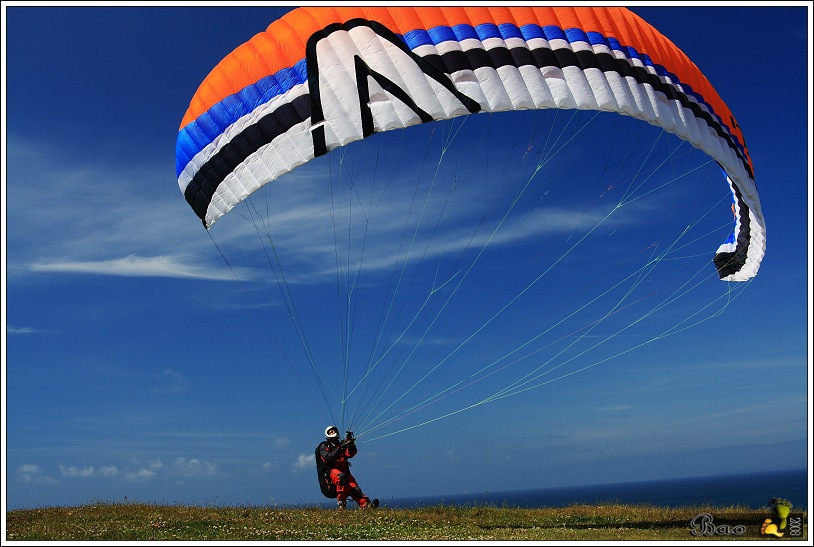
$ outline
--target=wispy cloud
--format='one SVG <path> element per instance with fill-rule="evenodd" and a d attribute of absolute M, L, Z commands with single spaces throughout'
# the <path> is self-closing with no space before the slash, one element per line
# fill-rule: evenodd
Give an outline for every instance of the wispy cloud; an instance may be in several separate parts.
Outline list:
<path fill-rule="evenodd" d="M 7 199 L 8 203 L 7 266 L 10 276 L 34 272 L 66 273 L 139 277 L 168 277 L 213 280 L 234 279 L 213 248 L 203 228 L 185 202 L 166 166 L 147 162 L 128 165 L 105 160 L 69 157 L 43 143 L 27 141 L 9 133 L 7 145 Z"/>
<path fill-rule="evenodd" d="M 475 259 L 485 250 L 493 251 L 505 247 L 553 237 L 558 238 L 573 231 L 595 228 L 597 233 L 612 233 L 623 221 L 608 213 L 613 204 L 590 211 L 579 201 L 533 207 L 520 214 L 503 216 L 511 203 L 492 204 L 493 210 L 485 211 L 483 196 L 475 188 L 462 184 L 454 190 L 436 188 L 430 192 L 431 200 L 420 193 L 430 191 L 422 187 L 417 200 L 411 193 L 416 189 L 408 174 L 382 194 L 362 202 L 358 196 L 375 194 L 375 183 L 361 178 L 354 181 L 354 190 L 344 197 L 324 189 L 330 183 L 310 166 L 303 166 L 298 176 L 278 181 L 261 189 L 218 222 L 211 231 L 219 246 L 264 261 L 270 261 L 284 273 L 287 284 L 307 284 L 336 279 L 337 275 L 360 276 L 404 267 L 410 268 L 445 257 Z M 628 206 L 625 221 L 629 225 L 634 217 L 652 214 L 646 201 Z M 269 203 L 274 203 L 274 215 L 268 215 Z"/>
<path fill-rule="evenodd" d="M 608 405 L 597 407 L 596 412 L 601 413 L 616 413 L 623 412 L 627 411 L 631 409 L 633 405 L 627 404 L 611 404 L 613 405 Z"/>
<path fill-rule="evenodd" d="M 7 325 L 6 330 L 7 334 L 12 335 L 21 335 L 34 334 L 46 332 L 41 330 L 30 327 L 19 327 Z"/>
<path fill-rule="evenodd" d="M 166 369 L 160 374 L 155 377 L 156 384 L 152 391 L 159 393 L 179 393 L 185 390 L 188 384 L 188 379 L 176 371 L 171 369 Z"/>
<path fill-rule="evenodd" d="M 231 257 L 242 253 L 251 244 L 254 257 L 265 262 L 267 254 L 283 257 L 288 283 L 312 283 L 337 278 L 337 266 L 350 274 L 387 271 L 398 265 L 469 253 L 470 258 L 487 247 L 491 249 L 562 234 L 574 228 L 577 222 L 585 228 L 600 225 L 606 234 L 620 226 L 615 216 L 606 220 L 601 209 L 588 212 L 578 199 L 556 203 L 547 194 L 528 213 L 501 217 L 512 201 L 512 190 L 506 192 L 501 203 L 480 185 L 460 183 L 444 190 L 441 181 L 423 181 L 416 165 L 397 173 L 397 179 L 384 186 L 359 174 L 350 190 L 341 184 L 327 192 L 324 166 L 307 164 L 285 179 L 269 184 L 218 222 L 213 229 Z M 8 139 L 8 224 L 14 228 L 8 235 L 8 273 L 63 273 L 133 277 L 161 277 L 208 280 L 234 279 L 163 164 L 124 165 L 67 157 L 38 143 L 25 141 L 11 134 Z M 254 265 L 267 273 L 260 275 L 252 268 L 235 271 L 240 280 L 273 279 L 267 263 Z M 626 224 L 649 214 L 646 199 L 627 207 Z M 274 248 L 259 249 L 258 227 L 274 235 Z M 352 230 L 364 235 L 355 244 L 344 241 Z M 421 180 L 418 200 L 413 194 L 417 180 Z M 270 204 L 276 213 L 267 216 Z M 252 223 L 241 218 L 252 216 Z M 386 195 L 379 187 L 387 186 Z"/>
<path fill-rule="evenodd" d="M 226 281 L 235 281 L 235 276 L 227 270 L 213 268 L 185 263 L 176 257 L 166 256 L 142 257 L 132 255 L 127 257 L 95 261 L 60 261 L 35 263 L 28 265 L 28 269 L 35 272 L 87 274 L 129 277 L 152 277 L 185 278 Z"/>

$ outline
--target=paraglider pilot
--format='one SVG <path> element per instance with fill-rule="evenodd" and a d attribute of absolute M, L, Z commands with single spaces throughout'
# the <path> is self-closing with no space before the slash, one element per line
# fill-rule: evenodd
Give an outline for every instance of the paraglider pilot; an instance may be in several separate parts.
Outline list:
<path fill-rule="evenodd" d="M 347 432 L 345 440 L 340 442 L 338 427 L 332 425 L 325 429 L 325 441 L 321 442 L 315 451 L 316 466 L 322 492 L 327 497 L 336 498 L 339 509 L 345 509 L 347 497 L 351 497 L 362 508 L 375 508 L 380 504 L 378 499 L 371 500 L 362 492 L 350 471 L 350 464 L 349 459 L 357 454 L 357 449 L 352 432 Z"/>

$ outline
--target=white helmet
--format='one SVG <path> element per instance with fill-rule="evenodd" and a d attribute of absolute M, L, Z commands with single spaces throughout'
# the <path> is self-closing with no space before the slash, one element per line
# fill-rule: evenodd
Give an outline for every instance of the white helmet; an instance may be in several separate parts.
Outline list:
<path fill-rule="evenodd" d="M 337 427 L 333 425 L 326 427 L 325 434 L 326 439 L 335 440 L 339 440 L 339 431 Z"/>

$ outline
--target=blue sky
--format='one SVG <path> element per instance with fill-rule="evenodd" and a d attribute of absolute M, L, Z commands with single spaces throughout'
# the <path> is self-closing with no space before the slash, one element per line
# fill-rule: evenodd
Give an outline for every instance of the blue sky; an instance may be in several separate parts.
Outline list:
<path fill-rule="evenodd" d="M 32 7 L 4 3 L 4 101 L 3 246 L 4 498 L 8 508 L 132 500 L 160 503 L 280 504 L 323 502 L 315 481 L 312 452 L 329 420 L 356 428 L 364 422 L 325 404 L 296 337 L 278 320 L 281 307 L 242 256 L 236 226 L 220 220 L 212 234 L 244 283 L 239 285 L 178 190 L 173 164 L 178 125 L 198 84 L 222 57 L 285 12 L 288 8 L 96 7 Z M 688 300 L 614 338 L 595 353 L 567 361 L 560 372 L 582 371 L 515 396 L 454 413 L 492 394 L 515 373 L 511 366 L 414 414 L 402 411 L 400 420 L 362 435 L 354 472 L 366 492 L 382 499 L 804 468 L 810 460 L 811 274 L 811 142 L 810 4 L 790 7 L 637 7 L 633 9 L 672 40 L 701 68 L 737 117 L 750 148 L 767 226 L 767 254 L 757 278 L 726 293 L 727 284 L 710 280 Z M 472 361 L 485 365 L 539 333 L 539 301 L 558 309 L 576 309 L 582 287 L 599 288 L 594 268 L 583 267 L 548 285 L 548 292 L 520 300 L 512 312 L 453 360 L 427 396 L 456 385 Z M 317 272 L 309 227 L 291 223 L 279 240 L 304 321 L 310 320 L 316 332 L 338 328 L 321 304 L 331 299 L 309 282 Z M 490 318 L 486 295 L 512 272 L 471 278 L 470 298 L 455 301 L 461 312 L 421 339 L 411 363 L 449 352 L 459 319 L 478 309 Z M 505 254 L 494 264 L 518 264 L 539 252 L 528 239 L 542 230 L 530 215 L 512 227 L 513 245 L 494 246 Z M 734 297 L 722 312 L 699 325 L 657 341 L 653 338 L 723 295 Z M 354 340 L 364 340 L 380 300 L 363 300 L 360 282 Z M 582 342 L 602 334 L 585 318 L 559 333 L 552 343 L 588 331 Z M 318 364 L 336 357 L 335 347 L 317 335 L 309 343 Z M 453 268 L 442 274 L 440 261 L 433 287 L 445 290 L 463 276 Z M 702 242 L 704 268 L 722 237 L 715 233 Z M 301 213 L 312 198 L 302 193 L 280 208 Z M 602 210 L 582 208 L 585 195 L 570 199 L 582 221 Z M 364 273 L 375 270 L 376 239 L 370 237 Z M 643 318 L 649 301 L 646 291 L 629 311 Z M 407 385 L 408 379 L 391 372 L 375 380 Z M 380 410 L 397 398 L 395 389 L 381 391 Z M 534 340 L 536 354 L 515 370 L 542 356 L 548 344 Z M 307 190 L 312 172 L 304 170 L 296 182 Z M 728 204 L 722 201 L 713 223 L 726 219 Z M 716 188 L 703 203 L 714 203 L 727 193 Z M 596 251 L 601 270 L 615 266 Z M 567 211 L 566 202 L 554 202 L 551 211 Z M 609 230 L 621 234 L 629 224 L 620 223 Z M 448 413 L 450 417 L 402 431 Z M 600 140 L 605 155 L 616 145 Z M 542 204 L 558 193 L 536 195 Z M 424 302 L 413 295 L 405 305 Z"/>

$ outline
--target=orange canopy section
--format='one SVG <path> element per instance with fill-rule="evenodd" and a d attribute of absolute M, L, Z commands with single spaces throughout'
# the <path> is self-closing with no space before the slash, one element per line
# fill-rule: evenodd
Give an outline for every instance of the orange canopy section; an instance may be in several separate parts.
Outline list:
<path fill-rule="evenodd" d="M 586 32 L 594 32 L 617 39 L 622 45 L 631 47 L 678 77 L 682 83 L 687 84 L 708 103 L 734 136 L 743 144 L 743 136 L 729 109 L 697 66 L 673 43 L 645 21 L 625 8 L 608 7 L 311 7 L 301 7 L 290 12 L 232 52 L 215 67 L 197 90 L 181 123 L 181 129 L 224 98 L 282 69 L 291 67 L 305 57 L 305 45 L 311 35 L 333 23 L 341 23 L 358 18 L 373 20 L 383 24 L 398 34 L 405 34 L 410 31 L 444 26 L 512 23 L 519 27 L 529 24 L 558 27 L 562 29 L 578 28 Z"/>

